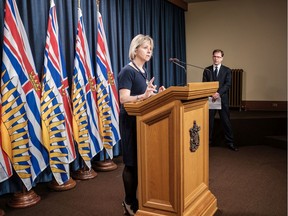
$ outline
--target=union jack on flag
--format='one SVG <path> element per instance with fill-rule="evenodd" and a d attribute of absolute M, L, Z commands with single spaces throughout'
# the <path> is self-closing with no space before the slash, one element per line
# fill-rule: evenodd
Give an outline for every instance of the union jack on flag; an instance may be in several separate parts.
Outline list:
<path fill-rule="evenodd" d="M 106 37 L 100 12 L 98 12 L 98 23 L 97 46 L 97 53 L 96 57 L 97 65 L 97 77 L 96 81 L 97 85 L 97 101 L 101 118 L 100 121 L 102 124 L 100 127 L 102 131 L 101 132 L 103 135 L 103 145 L 111 159 L 113 158 L 113 146 L 120 140 L 119 123 L 119 110 L 118 95 L 115 81 L 114 76 L 111 65 L 110 57 L 107 44 Z"/>
<path fill-rule="evenodd" d="M 41 112 L 43 136 L 43 142 L 49 153 L 50 159 L 49 164 L 54 177 L 58 184 L 61 185 L 70 179 L 69 167 L 69 163 L 73 161 L 76 157 L 74 143 L 72 135 L 72 117 L 71 102 L 69 97 L 68 82 L 63 57 L 61 51 L 59 30 L 57 20 L 55 2 L 51 0 L 51 3 L 49 13 L 48 25 L 44 59 L 44 70 L 42 84 L 41 107 Z"/>
<path fill-rule="evenodd" d="M 79 152 L 86 165 L 91 169 L 91 159 L 99 152 L 103 149 L 102 141 L 100 135 L 98 123 L 98 109 L 96 103 L 97 98 L 96 93 L 96 82 L 93 68 L 92 64 L 83 21 L 81 8 L 78 8 L 78 21 L 76 41 L 76 53 L 74 63 L 74 67 L 72 87 L 73 116 L 73 131 L 74 137 L 78 145 Z"/>
<path fill-rule="evenodd" d="M 40 101 L 40 92 L 41 90 L 38 75 L 35 68 L 34 62 L 28 40 L 15 0 L 7 0 L 5 7 L 4 29 L 3 48 L 3 55 L 1 71 L 1 94 L 2 98 L 1 121 L 2 148 L 8 156 L 13 167 L 28 191 L 32 188 L 33 183 L 37 176 L 47 167 L 48 161 L 48 155 L 46 150 L 42 144 L 41 130 Z"/>

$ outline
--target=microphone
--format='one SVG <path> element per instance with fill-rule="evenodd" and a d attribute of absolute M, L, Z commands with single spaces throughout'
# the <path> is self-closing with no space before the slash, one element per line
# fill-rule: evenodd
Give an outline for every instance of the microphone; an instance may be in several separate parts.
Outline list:
<path fill-rule="evenodd" d="M 185 71 L 186 71 L 185 67 L 182 65 L 185 65 L 201 69 L 210 71 L 209 69 L 195 65 L 191 64 L 181 61 L 177 58 L 169 58 L 169 62 L 170 61 L 175 64 L 176 64 L 181 67 L 185 69 Z"/>
<path fill-rule="evenodd" d="M 176 58 L 169 58 L 169 61 L 175 62 L 174 61 L 178 62 L 180 60 Z"/>

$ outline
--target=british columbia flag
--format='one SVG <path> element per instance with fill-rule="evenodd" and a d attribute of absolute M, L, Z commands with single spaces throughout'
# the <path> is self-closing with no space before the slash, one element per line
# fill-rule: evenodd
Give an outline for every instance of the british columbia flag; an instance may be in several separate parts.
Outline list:
<path fill-rule="evenodd" d="M 75 55 L 74 66 L 72 88 L 73 116 L 73 131 L 74 137 L 78 145 L 79 153 L 87 166 L 91 169 L 91 159 L 99 152 L 103 149 L 99 126 L 98 110 L 99 110 L 96 104 L 96 82 L 87 40 L 83 21 L 81 8 L 78 8 L 78 20 L 76 42 L 76 53 Z"/>
<path fill-rule="evenodd" d="M 7 0 L 5 7 L 4 27 L 3 50 L 3 55 L 1 71 L 1 94 L 2 98 L 1 119 L 1 125 L 2 147 L 3 151 L 7 154 L 14 169 L 27 189 L 30 190 L 36 177 L 47 167 L 48 161 L 48 155 L 46 150 L 42 144 L 41 130 L 40 99 L 41 89 L 38 75 L 36 71 L 34 62 L 28 40 L 15 0 Z"/>
<path fill-rule="evenodd" d="M 44 70 L 42 84 L 41 107 L 41 112 L 43 136 L 43 142 L 49 153 L 49 164 L 54 177 L 58 184 L 61 185 L 70 179 L 69 170 L 69 163 L 76 159 L 75 148 L 72 133 L 72 112 L 71 101 L 69 95 L 69 88 L 63 56 L 61 52 L 60 38 L 59 29 L 57 21 L 55 2 L 51 0 L 50 5 L 45 51 L 44 60 Z"/>
<path fill-rule="evenodd" d="M 106 37 L 100 12 L 98 12 L 98 23 L 97 46 L 97 53 L 96 57 L 97 65 L 97 77 L 96 81 L 97 85 L 97 102 L 101 118 L 100 121 L 102 125 L 100 126 L 101 130 L 101 134 L 103 134 L 103 145 L 106 151 L 111 159 L 113 158 L 113 146 L 120 140 L 119 123 L 119 109 L 118 94 L 115 81 L 114 76 L 111 65 L 110 57 L 107 44 Z"/>

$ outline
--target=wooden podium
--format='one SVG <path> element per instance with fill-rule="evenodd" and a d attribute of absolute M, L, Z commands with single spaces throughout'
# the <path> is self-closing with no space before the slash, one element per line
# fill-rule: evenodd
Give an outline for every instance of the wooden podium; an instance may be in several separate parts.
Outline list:
<path fill-rule="evenodd" d="M 213 215 L 217 209 L 217 201 L 214 195 L 209 191 L 209 126 L 208 97 L 217 91 L 218 87 L 218 82 L 200 82 L 198 83 L 189 83 L 186 87 L 173 86 L 158 94 L 146 100 L 135 103 L 129 103 L 125 104 L 125 108 L 129 114 L 137 117 L 138 166 L 138 189 L 139 209 L 135 215 L 151 216 L 153 215 L 186 216 Z"/>

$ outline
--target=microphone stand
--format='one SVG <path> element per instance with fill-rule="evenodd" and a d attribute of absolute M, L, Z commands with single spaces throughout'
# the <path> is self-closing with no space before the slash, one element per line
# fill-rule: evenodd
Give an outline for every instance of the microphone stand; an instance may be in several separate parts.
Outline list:
<path fill-rule="evenodd" d="M 204 69 L 202 70 L 207 69 L 196 65 L 195 65 L 183 62 L 177 59 L 178 60 L 174 60 L 176 64 L 176 61 L 184 65 L 190 66 L 200 69 Z M 179 65 L 180 65 L 180 64 L 179 63 Z"/>
<path fill-rule="evenodd" d="M 172 62 L 185 70 L 185 73 L 187 73 L 187 72 L 186 68 L 182 65 L 176 62 L 177 61 L 172 61 Z M 180 61 L 180 63 L 181 63 L 181 62 Z"/>
<path fill-rule="evenodd" d="M 178 60 L 180 59 L 175 58 L 171 58 L 168 60 L 180 67 L 184 69 L 186 76 L 187 79 L 187 71 L 185 67 L 182 65 L 194 67 L 200 69 L 204 70 L 205 72 L 206 70 L 212 72 L 207 68 L 202 67 L 195 65 L 191 64 Z"/>
<path fill-rule="evenodd" d="M 186 72 L 186 69 L 182 66 L 184 65 L 193 67 L 204 70 L 206 71 L 206 70 L 211 72 L 211 70 L 209 70 L 206 66 L 206 68 L 191 64 L 178 60 L 180 59 L 174 58 L 170 58 L 169 61 L 170 61 L 185 69 Z"/>
<path fill-rule="evenodd" d="M 171 60 L 171 62 L 184 69 L 186 78 L 186 82 L 187 80 L 187 72 L 186 68 L 182 65 L 178 63 L 174 60 Z M 183 83 L 180 84 L 181 86 L 184 85 Z M 185 84 L 185 85 L 186 85 L 187 84 Z"/>

